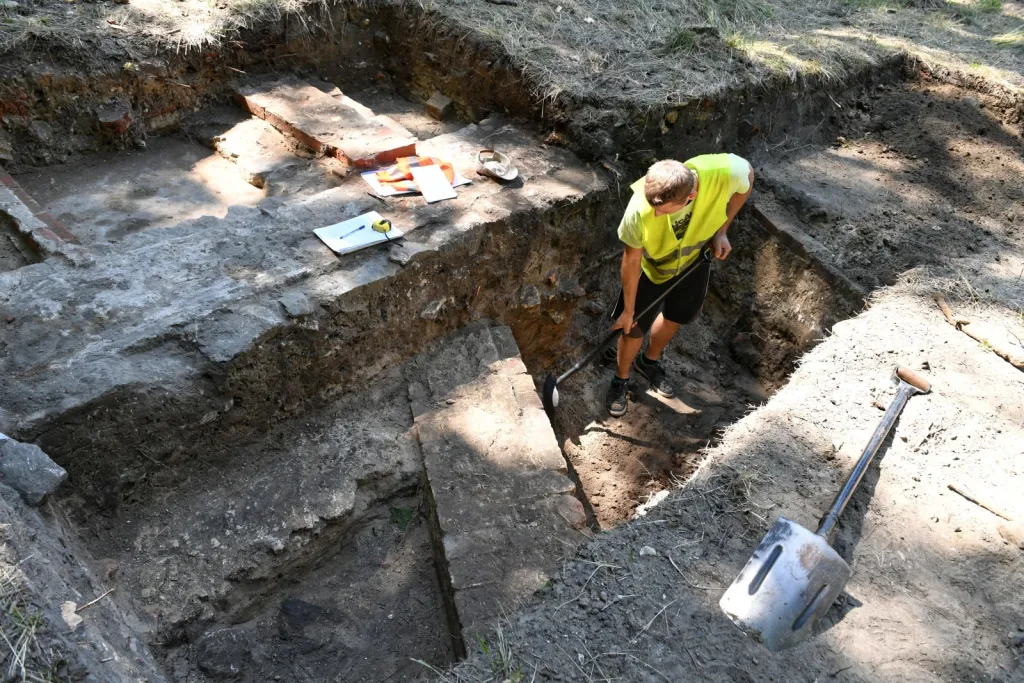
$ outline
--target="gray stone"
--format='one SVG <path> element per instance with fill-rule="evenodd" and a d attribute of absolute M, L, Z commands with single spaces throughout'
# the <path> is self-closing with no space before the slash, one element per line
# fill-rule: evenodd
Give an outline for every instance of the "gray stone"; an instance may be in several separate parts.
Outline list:
<path fill-rule="evenodd" d="M 453 337 L 426 363 L 426 384 L 411 383 L 410 394 L 427 480 L 432 492 L 437 526 L 441 530 L 447 574 L 464 639 L 471 643 L 473 634 L 483 632 L 502 612 L 528 598 L 552 576 L 563 557 L 585 539 L 586 520 L 581 503 L 572 495 L 575 487 L 566 474 L 567 467 L 533 381 L 521 359 L 509 327 L 478 327 Z"/>
<path fill-rule="evenodd" d="M 405 241 L 390 246 L 388 259 L 392 262 L 404 266 L 408 265 L 417 255 L 423 252 L 432 250 L 429 246 L 425 244 L 414 242 Z"/>
<path fill-rule="evenodd" d="M 277 177 L 296 174 L 296 170 L 310 165 L 306 160 L 294 154 L 291 147 L 283 136 L 267 122 L 258 118 L 251 118 L 240 122 L 213 138 L 213 147 L 220 155 L 236 164 L 242 172 L 247 182 L 258 188 L 277 190 Z M 265 205 L 261 205 L 261 210 L 271 210 Z"/>
<path fill-rule="evenodd" d="M 237 678 L 251 661 L 251 646 L 247 635 L 238 628 L 226 628 L 204 635 L 194 646 L 196 662 L 201 671 L 210 677 L 222 679 Z"/>
<path fill-rule="evenodd" d="M 519 291 L 519 305 L 524 308 L 534 308 L 540 306 L 541 302 L 541 298 L 538 288 L 534 285 L 526 285 Z"/>
<path fill-rule="evenodd" d="M 38 506 L 64 482 L 68 473 L 53 461 L 37 446 L 30 444 L 24 444 L 8 438 L 0 441 L 0 481 L 17 491 L 28 505 Z"/>
<path fill-rule="evenodd" d="M 315 311 L 314 303 L 304 293 L 297 291 L 292 291 L 281 296 L 278 300 L 281 304 L 289 317 L 294 318 L 310 315 Z"/>

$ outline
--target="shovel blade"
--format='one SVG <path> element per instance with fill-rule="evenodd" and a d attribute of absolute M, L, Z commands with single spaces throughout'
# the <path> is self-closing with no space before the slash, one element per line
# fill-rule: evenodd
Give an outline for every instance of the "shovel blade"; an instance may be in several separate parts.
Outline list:
<path fill-rule="evenodd" d="M 774 652 L 794 646 L 810 636 L 815 622 L 824 615 L 842 591 L 852 572 L 847 564 L 823 538 L 794 522 L 780 517 L 768 532 L 738 576 L 720 600 L 721 610 L 742 630 Z"/>

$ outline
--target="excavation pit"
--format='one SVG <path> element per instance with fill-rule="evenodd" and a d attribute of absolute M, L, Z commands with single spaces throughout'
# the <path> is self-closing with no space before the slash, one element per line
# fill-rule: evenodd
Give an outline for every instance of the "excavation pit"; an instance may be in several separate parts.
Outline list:
<path fill-rule="evenodd" d="M 21 173 L 18 178 L 63 222 L 83 213 L 80 238 L 97 262 L 72 270 L 52 258 L 17 271 L 25 298 L 8 302 L 24 343 L 12 347 L 16 363 L 67 363 L 68 377 L 16 373 L 23 394 L 10 407 L 72 476 L 57 505 L 95 575 L 120 585 L 116 601 L 166 677 L 199 682 L 224 677 L 374 680 L 387 674 L 404 681 L 423 674 L 423 664 L 444 668 L 472 647 L 501 614 L 515 609 L 550 582 L 560 563 L 597 530 L 625 522 L 647 497 L 690 473 L 702 448 L 750 402 L 764 401 L 814 334 L 805 331 L 782 356 L 762 361 L 742 329 L 770 330 L 757 309 L 757 293 L 799 279 L 808 297 L 827 289 L 763 228 L 745 216 L 737 226 L 738 258 L 717 273 L 697 345 L 670 354 L 670 369 L 686 377 L 679 400 L 663 404 L 644 397 L 627 422 L 597 429 L 604 369 L 592 368 L 573 382 L 551 429 L 531 381 L 607 324 L 593 312 L 614 290 L 615 204 L 606 175 L 524 127 L 495 117 L 468 125 L 429 121 L 392 92 L 367 91 L 398 128 L 426 136 L 421 153 L 451 154 L 474 184 L 460 190 L 459 203 L 425 206 L 416 198 L 385 202 L 396 224 L 410 226 L 408 245 L 336 259 L 310 234 L 311 228 L 379 207 L 346 158 L 319 150 L 315 123 L 289 121 L 276 100 L 262 99 L 247 112 L 224 105 L 200 111 L 183 123 L 189 135 L 152 139 L 144 150 L 87 158 L 78 166 Z M 515 158 L 521 178 L 504 186 L 473 175 L 475 151 L 488 145 Z M 70 323 L 38 313 L 50 299 L 72 302 L 77 328 L 103 348 L 79 346 L 79 336 L 55 342 L 50 330 Z M 823 305 L 802 314 L 809 330 L 821 331 L 845 310 L 826 296 Z M 637 439 L 629 430 L 648 435 L 639 457 L 604 448 L 601 439 Z M 312 88 L 303 82 L 264 79 L 245 90 Z M 268 151 L 248 159 L 234 137 Z M 327 83 L 312 94 L 344 101 Z M 117 187 L 113 198 L 96 191 L 106 183 Z"/>
<path fill-rule="evenodd" d="M 665 358 L 680 394 L 670 402 L 655 397 L 635 380 L 626 419 L 608 420 L 602 405 L 610 369 L 596 364 L 560 388 L 562 404 L 548 423 L 529 379 L 565 365 L 607 329 L 607 310 L 617 291 L 617 225 L 624 176 L 642 173 L 642 154 L 625 166 L 602 157 L 585 162 L 561 146 L 566 138 L 490 112 L 527 113 L 550 124 L 531 102 L 527 86 L 496 66 L 477 78 L 449 66 L 484 68 L 468 48 L 445 45 L 458 59 L 417 56 L 391 62 L 398 85 L 322 81 L 306 70 L 247 73 L 240 83 L 258 89 L 284 80 L 369 109 L 368 118 L 447 154 L 452 152 L 474 182 L 450 205 L 368 197 L 355 159 L 278 112 L 254 116 L 234 103 L 238 82 L 177 120 L 182 132 L 148 138 L 144 149 L 73 158 L 67 167 L 20 168 L 16 177 L 48 214 L 72 227 L 85 249 L 67 256 L 0 249 L 1 302 L 13 335 L 0 341 L 7 378 L 0 427 L 43 446 L 72 476 L 53 507 L 69 546 L 92 574 L 73 585 L 82 603 L 92 587 L 117 582 L 110 609 L 140 661 L 153 655 L 153 680 L 411 680 L 444 666 L 489 642 L 488 628 L 534 599 L 592 534 L 628 523 L 639 508 L 690 476 L 727 427 L 784 386 L 798 358 L 861 308 L 869 288 L 891 283 L 903 267 L 931 263 L 937 252 L 926 248 L 873 269 L 870 255 L 893 245 L 868 245 L 835 220 L 848 192 L 820 198 L 808 171 L 821 161 L 821 147 L 780 159 L 735 132 L 739 98 L 721 103 L 722 117 L 683 113 L 675 136 L 647 131 L 635 143 L 682 159 L 715 140 L 754 159 L 762 193 L 733 226 L 734 257 L 716 268 L 701 321 L 685 330 Z M 310 229 L 382 207 L 410 232 L 406 245 L 336 259 L 312 236 Z M 750 97 L 751 120 L 781 119 L 771 145 L 791 126 L 800 141 L 837 131 L 860 140 L 863 133 L 834 118 L 821 129 L 817 115 L 834 95 L 821 90 L 798 102 L 787 91 Z M 492 146 L 511 153 L 522 174 L 505 186 L 472 175 L 474 151 Z M 867 115 L 873 135 L 892 130 L 898 106 L 872 123 L 872 74 L 835 98 Z M 458 116 L 437 122 L 419 104 L 436 86 L 455 96 Z M 1009 143 L 975 107 L 955 115 L 1006 147 Z M 911 92 L 905 100 L 917 107 L 953 102 L 953 94 Z M 831 178 L 869 188 L 868 172 L 851 176 L 826 165 Z M 829 253 L 856 253 L 855 271 Z M 380 49 L 381 38 L 357 29 L 356 36 Z M 833 165 L 851 160 L 840 145 Z"/>

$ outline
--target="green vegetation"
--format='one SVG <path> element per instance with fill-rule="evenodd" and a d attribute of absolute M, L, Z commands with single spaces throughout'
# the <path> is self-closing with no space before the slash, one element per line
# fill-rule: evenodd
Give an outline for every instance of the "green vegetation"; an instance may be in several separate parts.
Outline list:
<path fill-rule="evenodd" d="M 415 512 L 414 508 L 400 507 L 390 507 L 390 521 L 398 527 L 402 531 L 406 531 L 414 518 Z"/>

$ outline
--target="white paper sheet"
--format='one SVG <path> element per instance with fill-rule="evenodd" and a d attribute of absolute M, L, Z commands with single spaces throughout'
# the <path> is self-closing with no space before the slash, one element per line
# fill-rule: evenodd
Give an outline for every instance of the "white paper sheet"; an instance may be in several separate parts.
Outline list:
<path fill-rule="evenodd" d="M 415 166 L 411 168 L 413 179 L 427 203 L 432 203 L 448 199 L 456 198 L 457 194 L 440 167 L 433 165 L 429 166 Z"/>
<path fill-rule="evenodd" d="M 403 236 L 403 232 L 394 226 L 387 234 L 375 231 L 370 227 L 372 223 L 383 218 L 378 212 L 373 211 L 339 223 L 314 230 L 315 234 L 330 248 L 337 254 L 341 255 L 353 252 L 363 248 L 389 241 L 395 241 Z"/>

